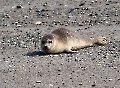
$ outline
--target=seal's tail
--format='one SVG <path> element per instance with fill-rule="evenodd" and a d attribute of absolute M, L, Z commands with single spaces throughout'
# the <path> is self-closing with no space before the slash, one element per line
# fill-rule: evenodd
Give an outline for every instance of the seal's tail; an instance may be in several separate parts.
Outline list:
<path fill-rule="evenodd" d="M 96 43 L 102 45 L 108 44 L 107 43 L 106 37 L 99 37 L 95 39 L 97 40 Z"/>
<path fill-rule="evenodd" d="M 103 45 L 107 44 L 107 41 L 105 37 L 98 37 L 96 38 L 90 38 L 90 40 L 91 42 L 92 40 L 91 45 L 96 44 Z"/>

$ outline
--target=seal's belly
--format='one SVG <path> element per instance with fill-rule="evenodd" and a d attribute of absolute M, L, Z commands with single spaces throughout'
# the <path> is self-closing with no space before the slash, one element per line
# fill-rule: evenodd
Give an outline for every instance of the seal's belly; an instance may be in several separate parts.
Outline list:
<path fill-rule="evenodd" d="M 78 39 L 73 38 L 75 39 L 70 39 L 68 42 L 67 46 L 68 46 L 73 50 L 79 49 L 87 46 L 87 40 L 76 38 Z"/>

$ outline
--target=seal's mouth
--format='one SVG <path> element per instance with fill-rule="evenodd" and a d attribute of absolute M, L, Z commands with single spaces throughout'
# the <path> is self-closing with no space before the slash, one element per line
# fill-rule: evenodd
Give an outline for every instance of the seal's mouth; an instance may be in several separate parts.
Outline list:
<path fill-rule="evenodd" d="M 49 46 L 44 46 L 43 49 L 44 52 L 49 52 Z"/>
<path fill-rule="evenodd" d="M 44 46 L 43 49 L 48 50 L 49 49 L 48 46 Z"/>

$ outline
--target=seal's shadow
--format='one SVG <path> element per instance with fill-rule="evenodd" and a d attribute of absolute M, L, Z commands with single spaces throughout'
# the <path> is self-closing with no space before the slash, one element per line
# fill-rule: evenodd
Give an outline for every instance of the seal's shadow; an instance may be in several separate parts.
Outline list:
<path fill-rule="evenodd" d="M 40 51 L 32 51 L 34 52 L 30 52 L 24 55 L 27 56 L 38 56 L 36 55 L 41 56 L 47 55 L 46 54 Z"/>
<path fill-rule="evenodd" d="M 47 54 L 49 53 L 44 53 L 40 51 L 32 51 L 34 52 L 30 52 L 24 55 L 27 56 L 38 56 L 36 55 L 41 56 L 49 55 L 52 53 Z M 66 54 L 64 53 L 68 54 L 72 54 L 77 52 L 62 52 L 61 54 Z M 51 54 L 53 55 L 59 54 L 61 53 L 55 53 L 55 54 Z"/>

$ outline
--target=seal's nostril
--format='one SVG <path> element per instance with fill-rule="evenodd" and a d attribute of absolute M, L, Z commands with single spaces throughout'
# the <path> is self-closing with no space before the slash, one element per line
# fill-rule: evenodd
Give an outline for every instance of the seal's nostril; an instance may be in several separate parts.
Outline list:
<path fill-rule="evenodd" d="M 46 49 L 48 49 L 48 47 L 46 46 L 43 47 Z"/>

